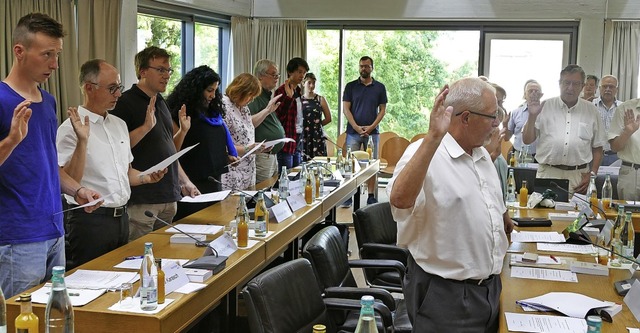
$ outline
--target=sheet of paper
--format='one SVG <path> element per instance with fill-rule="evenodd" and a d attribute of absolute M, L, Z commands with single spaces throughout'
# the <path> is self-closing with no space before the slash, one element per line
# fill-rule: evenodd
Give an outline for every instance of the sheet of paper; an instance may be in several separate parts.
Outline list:
<path fill-rule="evenodd" d="M 83 289 L 117 289 L 123 283 L 133 283 L 139 279 L 139 274 L 136 272 L 108 271 L 88 270 L 80 269 L 75 272 L 65 277 L 65 283 L 68 288 Z"/>
<path fill-rule="evenodd" d="M 214 225 L 185 224 L 178 224 L 173 227 L 167 229 L 166 232 L 171 233 L 180 233 L 176 228 L 187 234 L 212 234 L 210 235 L 216 234 L 220 232 L 224 229 L 224 226 Z"/>
<path fill-rule="evenodd" d="M 110 197 L 119 192 L 114 192 L 105 196 L 101 196 L 101 197 L 85 204 L 73 207 L 59 212 L 54 214 L 55 215 L 78 209 L 95 205 L 100 202 L 103 202 L 105 199 Z"/>
<path fill-rule="evenodd" d="M 573 282 L 578 283 L 577 274 L 570 271 L 562 270 L 550 269 L 546 269 L 526 267 L 519 267 L 515 266 L 511 268 L 511 278 L 520 278 L 542 280 L 554 281 L 569 282 Z"/>
<path fill-rule="evenodd" d="M 578 318 L 565 317 L 561 316 L 537 315 L 526 314 L 505 312 L 505 316 L 508 330 L 515 332 L 535 332 L 558 333 L 582 333 L 586 332 L 587 328 L 586 320 Z"/>
<path fill-rule="evenodd" d="M 142 265 L 142 258 L 137 258 L 133 259 L 126 259 L 113 267 L 115 268 L 126 269 L 139 270 Z M 190 260 L 186 259 L 165 259 L 161 259 L 161 263 L 163 267 L 171 262 L 177 262 L 181 266 Z"/>
<path fill-rule="evenodd" d="M 228 166 L 232 166 L 238 163 L 244 159 L 250 156 L 259 149 L 261 149 L 264 143 L 264 141 L 257 143 L 253 148 L 246 152 L 245 153 L 244 155 L 240 156 L 238 160 L 235 161 L 228 164 L 226 165 Z"/>
<path fill-rule="evenodd" d="M 200 143 L 196 143 L 195 145 L 185 148 L 178 152 L 168 157 L 164 160 L 148 169 L 140 173 L 140 175 L 147 175 L 152 173 L 158 171 L 162 170 L 166 168 L 181 157 L 183 155 L 192 149 Z"/>
<path fill-rule="evenodd" d="M 161 311 L 171 304 L 175 300 L 166 298 L 164 304 L 158 304 L 157 309 L 148 311 L 146 310 L 142 310 L 140 306 L 140 298 L 136 296 L 133 300 L 133 306 L 126 308 L 122 307 L 119 303 L 119 301 L 107 309 L 112 311 L 123 312 L 127 312 L 145 314 L 155 314 Z"/>
<path fill-rule="evenodd" d="M 616 303 L 599 300 L 582 294 L 570 292 L 550 292 L 543 295 L 531 298 L 520 300 L 515 303 L 519 304 L 523 304 L 535 307 L 542 307 L 559 312 L 570 317 L 579 318 L 585 318 L 588 312 L 592 309 L 605 308 L 615 304 Z"/>
<path fill-rule="evenodd" d="M 269 148 L 274 146 L 279 143 L 284 142 L 294 142 L 296 141 L 290 138 L 283 138 L 281 139 L 273 140 L 269 141 L 265 141 L 263 145 L 265 149 L 266 148 Z"/>
<path fill-rule="evenodd" d="M 221 201 L 225 199 L 229 194 L 231 190 L 226 190 L 222 191 L 203 194 L 194 197 L 186 196 L 181 199 L 180 202 L 195 203 L 212 202 Z"/>
<path fill-rule="evenodd" d="M 511 242 L 535 242 L 558 243 L 563 243 L 566 241 L 563 235 L 556 232 L 538 232 L 522 231 L 511 235 Z"/>
<path fill-rule="evenodd" d="M 255 229 L 250 229 L 249 232 L 249 238 L 252 239 L 260 240 L 264 240 L 269 237 L 273 235 L 275 233 L 272 231 L 267 231 L 267 234 L 264 236 L 256 236 L 255 233 Z"/>
<path fill-rule="evenodd" d="M 248 249 L 262 242 L 257 240 L 251 239 L 249 239 L 248 242 L 247 247 L 242 247 L 238 246 L 238 249 Z M 235 238 L 234 240 L 237 247 L 237 241 Z"/>
<path fill-rule="evenodd" d="M 186 294 L 193 293 L 202 289 L 206 287 L 207 285 L 203 283 L 200 283 L 190 282 L 185 285 L 175 290 L 175 292 Z"/>
<path fill-rule="evenodd" d="M 106 292 L 106 289 L 95 289 L 97 290 L 80 289 L 66 288 L 70 299 L 73 306 L 82 306 L 87 304 L 100 296 Z M 47 304 L 50 295 L 51 285 L 49 282 L 42 287 L 31 294 L 32 302 L 35 303 Z"/>
<path fill-rule="evenodd" d="M 585 245 L 561 243 L 557 244 L 541 243 L 537 243 L 537 251 L 557 252 L 570 253 L 585 254 L 589 254 L 596 252 L 595 246 L 587 244 Z"/>

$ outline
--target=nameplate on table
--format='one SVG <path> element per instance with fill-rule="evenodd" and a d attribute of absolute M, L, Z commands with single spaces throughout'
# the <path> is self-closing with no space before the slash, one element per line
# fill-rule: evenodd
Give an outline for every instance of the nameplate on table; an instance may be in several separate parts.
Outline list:
<path fill-rule="evenodd" d="M 302 186 L 303 185 L 301 180 L 294 180 L 296 181 L 291 181 L 290 180 L 288 189 L 289 195 L 291 195 L 295 193 L 299 193 Z"/>
<path fill-rule="evenodd" d="M 636 319 L 636 320 L 640 321 L 640 283 L 636 280 L 631 287 L 624 298 L 625 303 Z"/>
<path fill-rule="evenodd" d="M 162 266 L 162 269 L 165 274 L 165 295 L 166 295 L 180 288 L 190 282 L 190 281 L 184 269 L 175 261 L 169 261 L 167 264 Z"/>
<path fill-rule="evenodd" d="M 286 201 L 287 201 L 293 212 L 297 211 L 307 205 L 305 200 L 303 196 L 299 194 L 295 195 L 294 195 L 287 197 Z"/>
<path fill-rule="evenodd" d="M 344 178 L 340 172 L 339 170 L 334 170 L 333 172 L 332 170 L 333 177 L 337 180 L 341 181 L 345 179 Z"/>
<path fill-rule="evenodd" d="M 209 243 L 209 246 L 214 248 L 217 252 L 219 256 L 224 256 L 229 257 L 238 249 L 235 242 L 234 242 L 233 238 L 229 233 L 225 232 L 219 237 Z M 213 255 L 213 251 L 208 247 L 205 251 L 205 255 Z"/>
<path fill-rule="evenodd" d="M 271 212 L 271 216 L 272 216 L 276 219 L 277 223 L 280 223 L 291 216 L 292 216 L 293 212 L 285 200 L 275 205 L 270 208 Z"/>

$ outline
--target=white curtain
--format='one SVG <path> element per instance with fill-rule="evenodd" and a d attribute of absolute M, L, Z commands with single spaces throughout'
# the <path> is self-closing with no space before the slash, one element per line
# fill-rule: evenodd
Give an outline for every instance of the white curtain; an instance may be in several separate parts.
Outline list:
<path fill-rule="evenodd" d="M 11 69 L 14 58 L 13 54 L 12 33 L 19 19 L 25 15 L 34 12 L 45 13 L 62 24 L 66 35 L 63 39 L 63 50 L 59 59 L 59 68 L 41 87 L 52 94 L 57 100 L 57 113 L 59 121 L 66 119 L 66 109 L 70 106 L 77 106 L 81 101 L 81 95 L 77 81 L 79 70 L 77 48 L 77 41 L 74 0 L 0 0 L 0 7 L 4 13 L 4 23 L 0 24 L 0 60 L 0 77 L 5 78 Z"/>
<path fill-rule="evenodd" d="M 640 73 L 640 22 L 616 21 L 607 21 L 605 24 L 605 39 L 603 57 L 603 75 L 611 74 L 615 76 L 619 79 L 618 100 L 625 101 L 637 97 L 638 85 L 638 77 Z"/>
<path fill-rule="evenodd" d="M 231 24 L 231 43 L 229 61 L 229 72 L 230 79 L 243 72 L 252 73 L 254 63 L 261 59 L 268 59 L 274 61 L 279 67 L 281 75 L 286 78 L 286 64 L 293 57 L 306 57 L 306 36 L 307 30 L 306 21 L 294 20 L 253 19 L 238 17 L 232 17 Z"/>

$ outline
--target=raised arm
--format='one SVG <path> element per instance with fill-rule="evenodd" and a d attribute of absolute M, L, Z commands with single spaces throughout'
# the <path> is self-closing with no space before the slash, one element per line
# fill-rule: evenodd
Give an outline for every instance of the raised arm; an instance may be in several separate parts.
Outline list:
<path fill-rule="evenodd" d="M 0 165 L 2 165 L 18 145 L 26 136 L 28 132 L 28 124 L 32 111 L 29 107 L 32 101 L 25 100 L 17 105 L 14 110 L 12 118 L 8 136 L 0 141 Z"/>
<path fill-rule="evenodd" d="M 390 196 L 390 203 L 395 207 L 401 209 L 405 209 L 413 207 L 422 187 L 431 161 L 437 149 L 448 130 L 450 124 L 453 108 L 448 106 L 445 110 L 443 103 L 450 89 L 445 85 L 436 99 L 430 117 L 430 122 L 428 131 L 420 146 L 414 155 L 398 175 L 393 185 Z"/>
<path fill-rule="evenodd" d="M 626 145 L 629 139 L 640 127 L 640 114 L 634 117 L 634 113 L 632 109 L 628 109 L 624 111 L 624 126 L 622 131 L 620 135 L 608 141 L 611 145 L 611 149 L 616 152 L 622 150 Z"/>
<path fill-rule="evenodd" d="M 147 108 L 145 120 L 143 124 L 134 130 L 130 131 L 130 145 L 132 148 L 136 146 L 145 135 L 150 132 L 155 125 L 156 124 L 155 109 L 156 96 L 151 97 L 150 102 Z"/>
<path fill-rule="evenodd" d="M 279 107 L 281 103 L 277 101 L 282 97 L 282 93 L 278 95 L 274 96 L 269 102 L 265 108 L 251 117 L 253 126 L 258 127 L 264 120 L 267 116 L 275 111 Z"/>
<path fill-rule="evenodd" d="M 173 139 L 176 150 L 179 151 L 183 143 L 185 137 L 190 128 L 191 124 L 191 120 L 190 116 L 187 116 L 186 111 L 186 106 L 183 104 L 178 114 L 179 124 L 173 123 L 173 130 L 174 134 Z"/>
<path fill-rule="evenodd" d="M 537 135 L 535 127 L 535 123 L 538 116 L 541 112 L 544 104 L 539 101 L 543 94 L 534 92 L 528 96 L 527 100 L 529 117 L 523 128 L 522 133 L 522 140 L 524 144 L 531 144 L 537 139 Z"/>
<path fill-rule="evenodd" d="M 67 113 L 74 131 L 76 138 L 77 138 L 75 148 L 70 160 L 62 167 L 65 172 L 77 182 L 80 183 L 83 176 L 86 163 L 87 148 L 89 135 L 90 135 L 90 128 L 89 117 L 85 116 L 83 124 L 76 107 L 69 107 Z"/>

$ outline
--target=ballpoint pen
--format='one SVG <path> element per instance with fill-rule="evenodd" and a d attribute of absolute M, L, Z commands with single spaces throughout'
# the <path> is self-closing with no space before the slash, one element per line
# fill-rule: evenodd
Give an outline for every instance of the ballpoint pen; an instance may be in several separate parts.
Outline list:
<path fill-rule="evenodd" d="M 129 257 L 125 257 L 124 260 L 130 260 L 141 259 L 145 256 L 127 256 Z"/>
<path fill-rule="evenodd" d="M 550 255 L 550 258 L 556 262 L 557 264 L 558 261 L 556 257 L 552 255 Z"/>

